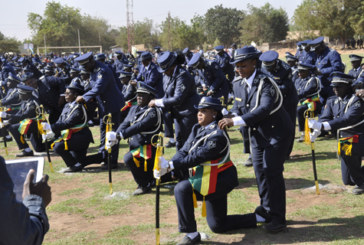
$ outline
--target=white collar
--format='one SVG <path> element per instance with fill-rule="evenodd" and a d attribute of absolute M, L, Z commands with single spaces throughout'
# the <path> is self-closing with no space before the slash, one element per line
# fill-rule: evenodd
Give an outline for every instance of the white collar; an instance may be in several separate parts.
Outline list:
<path fill-rule="evenodd" d="M 253 73 L 249 78 L 245 78 L 243 79 L 246 83 L 248 85 L 249 89 L 251 89 L 253 81 L 255 77 L 256 73 L 256 68 Z"/>

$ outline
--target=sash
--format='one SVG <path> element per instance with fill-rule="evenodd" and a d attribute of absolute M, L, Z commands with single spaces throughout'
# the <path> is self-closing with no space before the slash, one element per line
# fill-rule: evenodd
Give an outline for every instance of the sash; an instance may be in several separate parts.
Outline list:
<path fill-rule="evenodd" d="M 72 135 L 80 131 L 88 125 L 84 123 L 81 124 L 79 124 L 74 127 L 67 129 L 61 131 L 61 136 L 52 143 L 51 148 L 53 149 L 55 143 L 59 142 L 64 141 L 65 149 L 66 150 L 70 149 L 68 147 L 67 140 L 71 139 Z"/>
<path fill-rule="evenodd" d="M 347 156 L 352 156 L 352 144 L 354 143 L 358 143 L 359 139 L 359 135 L 354 135 L 350 137 L 339 138 L 338 143 L 338 156 L 341 156 L 342 153 Z"/>
<path fill-rule="evenodd" d="M 21 121 L 19 126 L 18 130 L 21 136 L 20 137 L 21 142 L 24 144 L 25 142 L 24 138 L 24 134 L 27 134 L 31 124 L 32 124 L 33 120 L 31 119 L 25 119 Z"/>
<path fill-rule="evenodd" d="M 133 105 L 137 105 L 137 102 L 136 101 L 134 102 L 129 101 L 125 103 L 125 105 L 121 110 L 122 112 L 127 110 L 129 108 L 133 106 Z"/>
<path fill-rule="evenodd" d="M 152 145 L 150 144 L 146 144 L 148 145 L 142 145 L 139 147 L 132 150 L 131 149 L 131 153 L 133 156 L 133 160 L 137 167 L 139 168 L 140 166 L 140 160 L 137 158 L 143 158 L 144 160 L 144 171 L 147 172 L 147 160 L 152 158 Z"/>

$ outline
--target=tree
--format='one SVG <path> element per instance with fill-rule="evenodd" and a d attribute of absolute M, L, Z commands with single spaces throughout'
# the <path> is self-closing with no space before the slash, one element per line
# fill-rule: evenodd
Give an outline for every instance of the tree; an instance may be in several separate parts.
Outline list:
<path fill-rule="evenodd" d="M 328 36 L 332 38 L 337 38 L 342 41 L 352 37 L 355 33 L 359 35 L 364 28 L 360 23 L 364 23 L 364 19 L 362 16 L 363 7 L 364 3 L 360 0 L 304 0 L 302 4 L 296 9 L 293 18 L 295 27 L 299 30 L 305 31 L 306 30 L 320 30 L 321 35 Z"/>
<path fill-rule="evenodd" d="M 6 38 L 4 34 L 0 32 L 0 53 L 11 52 L 15 52 L 15 53 L 19 52 L 19 47 L 21 44 L 19 41 L 13 38 Z"/>
<path fill-rule="evenodd" d="M 249 13 L 240 23 L 240 31 L 241 35 L 240 38 L 242 42 L 247 44 L 253 41 L 258 43 L 267 42 L 275 42 L 280 40 L 284 40 L 287 34 L 288 28 L 288 17 L 286 12 L 282 8 L 278 9 L 275 9 L 268 3 L 260 8 L 255 7 L 251 5 L 248 5 Z"/>
<path fill-rule="evenodd" d="M 225 8 L 221 5 L 218 5 L 213 8 L 208 9 L 205 15 L 204 26 L 206 30 L 207 37 L 208 43 L 213 43 L 217 39 L 221 41 L 223 45 L 227 46 L 235 42 L 238 42 L 240 34 L 239 31 L 239 23 L 245 18 L 245 14 L 242 10 L 238 10 L 235 8 Z"/>

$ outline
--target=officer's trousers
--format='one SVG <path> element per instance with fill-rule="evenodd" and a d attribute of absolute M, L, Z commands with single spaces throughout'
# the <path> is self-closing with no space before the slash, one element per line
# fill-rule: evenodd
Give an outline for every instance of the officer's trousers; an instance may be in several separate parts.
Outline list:
<path fill-rule="evenodd" d="M 147 160 L 147 168 L 145 172 L 144 158 L 136 158 L 139 162 L 139 168 L 137 165 L 134 161 L 133 156 L 131 152 L 127 152 L 124 156 L 124 163 L 128 166 L 131 171 L 132 174 L 135 181 L 138 185 L 138 187 L 146 187 L 151 185 L 154 180 L 153 173 L 154 161 L 155 157 L 156 149 L 155 147 L 151 147 L 152 151 L 152 158 Z"/>
<path fill-rule="evenodd" d="M 227 215 L 227 193 L 218 193 L 216 192 L 206 197 L 206 216 L 207 222 L 211 230 L 216 233 L 221 233 L 236 229 L 256 227 L 256 218 L 254 213 L 242 215 Z M 197 228 L 194 211 L 191 183 L 187 180 L 183 180 L 175 186 L 174 191 L 178 212 L 179 231 L 185 233 L 196 232 Z M 195 191 L 196 196 L 199 201 L 203 199 L 202 195 Z"/>
<path fill-rule="evenodd" d="M 342 177 L 344 184 L 355 184 L 359 186 L 363 184 L 364 182 L 364 176 L 363 169 L 361 166 L 362 160 L 362 156 L 364 156 L 364 136 L 360 134 L 359 138 L 359 142 L 357 143 L 353 143 L 352 145 L 351 156 L 348 156 L 343 153 L 345 152 L 341 152 L 342 175 Z"/>
<path fill-rule="evenodd" d="M 34 121 L 30 126 L 28 130 L 27 135 L 30 136 L 30 140 L 33 147 L 36 152 L 41 152 L 45 151 L 45 146 L 43 142 L 42 144 L 42 137 L 38 131 L 37 125 Z M 22 150 L 29 147 L 29 146 L 25 140 L 24 138 L 24 142 L 25 143 L 21 142 L 21 136 L 18 130 L 19 126 L 19 123 L 16 124 L 8 125 L 7 129 L 12 135 L 17 144 L 19 149 Z"/>
<path fill-rule="evenodd" d="M 283 165 L 288 152 L 289 147 L 291 143 L 291 137 L 288 137 L 272 144 L 266 141 L 257 132 L 254 137 L 251 138 L 251 149 L 253 165 L 256 177 L 261 204 L 266 210 L 268 210 L 272 217 L 272 222 L 280 224 L 285 224 L 286 202 L 285 184 L 283 176 Z"/>

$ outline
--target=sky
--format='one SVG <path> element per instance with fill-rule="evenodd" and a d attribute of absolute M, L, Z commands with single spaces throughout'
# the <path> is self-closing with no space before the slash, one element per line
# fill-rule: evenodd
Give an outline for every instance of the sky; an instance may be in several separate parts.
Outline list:
<path fill-rule="evenodd" d="M 293 15 L 295 9 L 300 5 L 303 0 L 273 0 L 271 1 L 259 0 L 169 0 L 133 0 L 133 14 L 134 22 L 143 20 L 145 17 L 153 20 L 155 24 L 159 24 L 166 19 L 169 11 L 172 17 L 178 17 L 185 21 L 189 21 L 195 14 L 204 15 L 208 9 L 220 4 L 227 8 L 236 8 L 242 10 L 247 10 L 247 5 L 250 4 L 256 7 L 260 7 L 269 2 L 274 8 L 278 8 L 282 7 L 287 13 L 290 19 Z M 27 38 L 31 38 L 31 32 L 27 24 L 27 19 L 28 13 L 36 13 L 42 16 L 46 6 L 47 0 L 15 0 L 11 1 L 1 0 L 0 31 L 7 37 L 13 37 L 21 41 Z M 113 28 L 125 26 L 127 21 L 126 14 L 126 0 L 59 0 L 60 4 L 80 9 L 82 15 L 88 15 L 105 19 Z"/>

